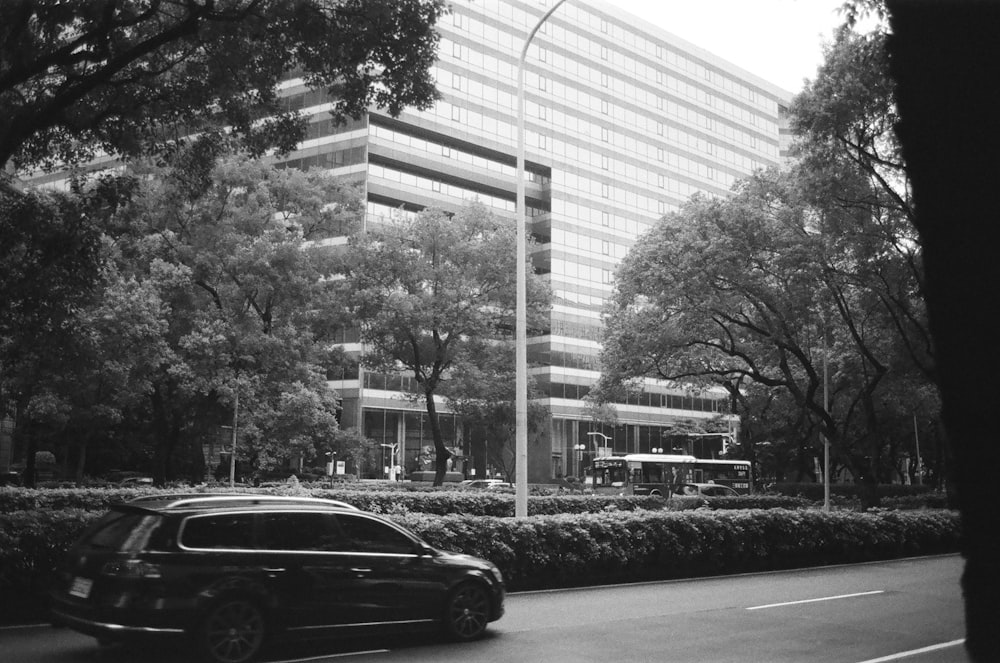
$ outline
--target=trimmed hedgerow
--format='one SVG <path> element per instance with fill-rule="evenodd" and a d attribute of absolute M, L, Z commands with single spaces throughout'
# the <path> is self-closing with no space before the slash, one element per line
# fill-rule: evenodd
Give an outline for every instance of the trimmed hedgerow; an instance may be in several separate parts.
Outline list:
<path fill-rule="evenodd" d="M 219 487 L 190 489 L 116 488 L 95 489 L 89 488 L 41 489 L 0 488 L 0 512 L 38 509 L 45 510 L 71 508 L 90 510 L 105 510 L 111 503 L 127 501 L 143 495 L 180 493 L 225 492 L 301 495 L 340 500 L 362 509 L 380 513 L 415 512 L 442 515 L 457 513 L 466 515 L 506 517 L 515 515 L 515 495 L 499 491 L 418 490 L 371 490 L 351 488 L 321 488 L 290 485 L 253 489 L 239 488 L 233 491 Z M 675 497 L 669 500 L 655 496 L 578 495 L 555 494 L 528 496 L 528 515 L 545 515 L 644 510 L 684 510 L 706 507 L 712 509 L 739 509 L 802 508 L 812 505 L 808 500 L 798 497 L 774 495 L 748 495 L 736 497 Z"/>
<path fill-rule="evenodd" d="M 437 517 L 413 513 L 392 516 L 439 548 L 469 553 L 492 560 L 502 569 L 511 589 L 520 590 L 725 574 L 875 560 L 958 551 L 959 515 L 951 511 L 881 512 L 870 513 L 775 510 L 715 511 L 701 510 L 677 512 L 631 512 L 546 516 L 524 519 L 472 517 L 457 515 Z"/>
<path fill-rule="evenodd" d="M 461 514 L 441 515 L 396 510 L 388 515 L 439 548 L 476 555 L 493 561 L 501 568 L 511 590 L 568 587 L 607 583 L 679 578 L 865 561 L 958 551 L 960 529 L 958 512 L 940 510 L 858 512 L 778 509 L 653 511 L 639 509 L 596 513 L 544 515 L 521 519 Z M 68 547 L 101 512 L 97 510 L 64 509 L 23 511 L 0 514 L 0 594 L 11 598 L 0 611 L 0 621 L 29 617 L 24 605 L 40 607 L 58 564 Z"/>

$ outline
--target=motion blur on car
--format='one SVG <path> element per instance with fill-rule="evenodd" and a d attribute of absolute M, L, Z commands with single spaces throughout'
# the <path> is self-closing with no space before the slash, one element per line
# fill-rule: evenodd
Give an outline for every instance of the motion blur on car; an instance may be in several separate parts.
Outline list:
<path fill-rule="evenodd" d="M 243 663 L 255 659 L 268 642 L 291 636 L 312 638 L 436 628 L 458 642 L 474 640 L 504 613 L 505 586 L 500 570 L 491 562 L 467 555 L 438 550 L 394 522 L 343 503 L 321 499 L 237 494 L 211 495 L 143 496 L 115 506 L 88 529 L 69 551 L 51 595 L 52 622 L 96 637 L 100 643 L 178 635 L 193 643 L 203 657 L 221 663 Z"/>
<path fill-rule="evenodd" d="M 739 493 L 730 487 L 724 485 L 711 483 L 686 483 L 678 486 L 674 491 L 676 495 L 687 496 L 723 497 L 730 496 L 739 496 Z"/>

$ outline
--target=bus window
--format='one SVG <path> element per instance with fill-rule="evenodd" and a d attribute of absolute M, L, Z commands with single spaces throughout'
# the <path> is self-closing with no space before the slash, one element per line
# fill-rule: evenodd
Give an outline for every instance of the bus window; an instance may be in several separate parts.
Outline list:
<path fill-rule="evenodd" d="M 649 463 L 642 463 L 642 483 L 663 483 L 662 466 L 661 464 Z"/>

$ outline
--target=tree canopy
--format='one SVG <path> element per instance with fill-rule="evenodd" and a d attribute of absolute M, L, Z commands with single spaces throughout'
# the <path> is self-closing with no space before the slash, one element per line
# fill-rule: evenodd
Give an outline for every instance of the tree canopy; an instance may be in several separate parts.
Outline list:
<path fill-rule="evenodd" d="M 114 155 L 156 152 L 196 133 L 227 129 L 244 140 L 244 148 L 256 155 L 271 147 L 289 151 L 302 138 L 304 126 L 294 109 L 282 106 L 277 85 L 288 72 L 300 72 L 311 87 L 335 91 L 331 113 L 334 118 L 359 117 L 371 103 L 397 115 L 406 106 L 425 108 L 437 97 L 430 69 L 436 57 L 437 36 L 433 26 L 446 9 L 442 0 L 178 0 L 67 2 L 56 0 L 13 0 L 0 3 L 0 101 L 5 121 L 0 127 L 0 166 L 10 163 L 18 170 L 39 164 L 51 166 L 84 162 L 100 151 Z"/>
<path fill-rule="evenodd" d="M 81 473 L 86 447 L 105 453 L 129 440 L 158 481 L 203 477 L 202 444 L 218 438 L 219 425 L 230 425 L 239 398 L 239 455 L 261 470 L 296 453 L 307 459 L 337 431 L 337 395 L 327 388 L 326 373 L 342 361 L 331 337 L 339 321 L 328 316 L 334 291 L 329 279 L 335 264 L 328 248 L 318 240 L 359 225 L 363 209 L 357 189 L 324 173 L 278 170 L 247 158 L 193 149 L 180 154 L 172 167 L 136 163 L 121 179 L 129 181 L 130 196 L 114 206 L 98 204 L 102 196 L 88 193 L 93 256 L 86 256 L 87 279 L 55 269 L 49 275 L 55 293 L 63 280 L 72 280 L 71 297 L 23 298 L 5 305 L 12 313 L 6 319 L 37 322 L 23 329 L 5 325 L 0 331 L 3 367 L 0 398 L 16 407 L 15 434 L 27 449 L 39 439 L 76 440 Z M 37 199 L 44 210 L 64 209 L 45 201 L 78 200 L 78 195 L 11 193 L 18 202 Z M 82 210 L 70 205 L 54 225 L 57 229 Z M 23 263 L 35 254 L 20 249 Z M 74 267 L 71 260 L 63 261 L 62 270 Z"/>
<path fill-rule="evenodd" d="M 919 292 L 906 269 L 893 270 L 893 252 L 884 246 L 871 247 L 870 217 L 864 208 L 815 207 L 807 185 L 794 173 L 762 172 L 742 182 L 730 199 L 693 198 L 679 213 L 666 217 L 632 249 L 617 274 L 615 296 L 608 316 L 603 357 L 610 382 L 648 375 L 683 384 L 721 384 L 746 405 L 746 385 L 751 382 L 787 395 L 805 420 L 813 423 L 835 446 L 839 458 L 857 478 L 873 482 L 884 472 L 880 465 L 890 433 L 883 426 L 890 411 L 912 412 L 923 406 L 905 392 L 929 381 L 912 359 L 885 293 L 905 293 L 907 307 L 920 312 Z M 829 406 L 824 395 L 824 371 L 829 375 Z"/>
<path fill-rule="evenodd" d="M 372 369 L 390 372 L 409 371 L 418 384 L 427 409 L 436 452 L 438 484 L 443 478 L 449 453 L 444 445 L 436 411 L 435 397 L 459 361 L 478 362 L 473 351 L 488 339 L 511 339 L 515 325 L 516 269 L 530 269 L 530 265 L 516 266 L 514 221 L 495 215 L 479 203 L 464 208 L 453 215 L 430 209 L 415 215 L 404 215 L 373 225 L 367 231 L 352 237 L 343 268 L 345 277 L 340 286 L 351 315 L 360 323 L 362 339 L 366 345 L 363 362 Z M 539 279 L 528 271 L 528 321 L 538 324 L 548 307 L 548 293 Z"/>

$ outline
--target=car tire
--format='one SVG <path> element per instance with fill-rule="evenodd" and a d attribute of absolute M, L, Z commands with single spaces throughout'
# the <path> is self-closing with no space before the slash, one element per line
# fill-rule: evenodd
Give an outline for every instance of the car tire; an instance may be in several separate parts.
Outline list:
<path fill-rule="evenodd" d="M 444 629 L 446 634 L 450 639 L 458 641 L 469 641 L 477 639 L 483 635 L 489 622 L 490 612 L 490 595 L 488 590 L 482 583 L 474 582 L 465 582 L 456 587 L 449 596 L 446 607 L 444 619 Z"/>
<path fill-rule="evenodd" d="M 198 628 L 198 647 L 205 660 L 215 663 L 247 663 L 257 656 L 263 646 L 268 631 L 264 613 L 257 602 L 244 597 L 234 596 L 221 599 L 215 602 L 205 611 L 202 622 Z"/>

